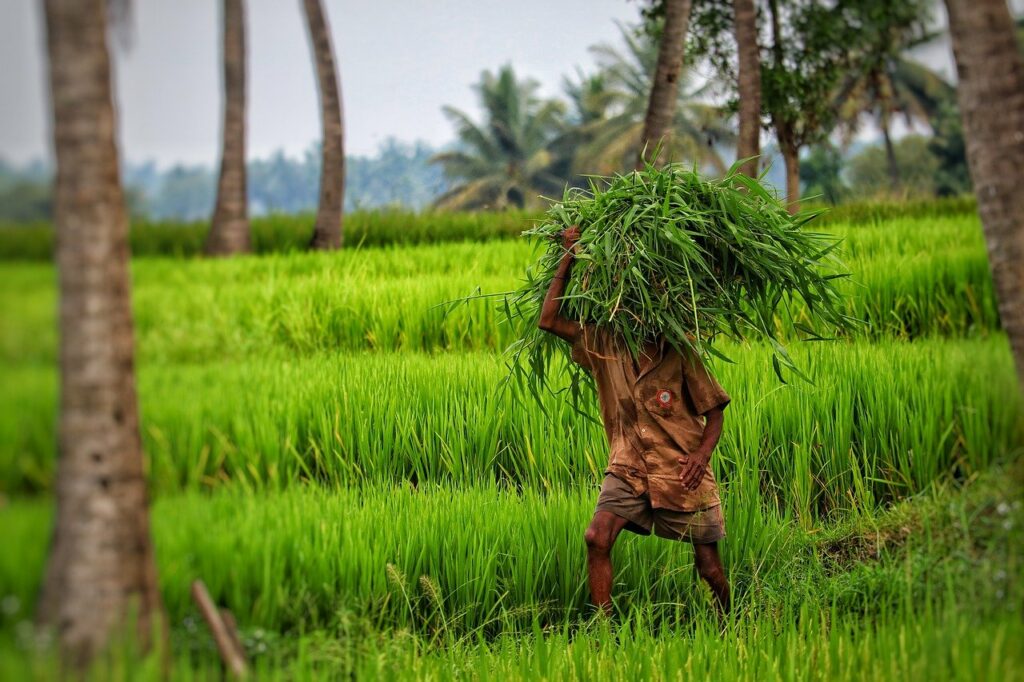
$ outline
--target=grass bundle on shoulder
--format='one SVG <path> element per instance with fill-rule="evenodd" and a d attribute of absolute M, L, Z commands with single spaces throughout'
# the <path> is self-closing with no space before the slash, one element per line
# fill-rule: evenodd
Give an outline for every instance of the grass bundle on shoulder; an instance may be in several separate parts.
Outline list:
<path fill-rule="evenodd" d="M 568 346 L 537 328 L 540 307 L 564 249 L 559 236 L 567 227 L 577 225 L 582 232 L 575 262 L 561 307 L 565 316 L 610 328 L 621 335 L 635 355 L 645 339 L 663 336 L 677 349 L 691 348 L 707 361 L 724 357 L 712 344 L 721 334 L 738 341 L 754 338 L 769 339 L 774 349 L 773 367 L 783 382 L 783 368 L 803 377 L 781 343 L 777 315 L 789 315 L 791 299 L 802 299 L 807 313 L 789 323 L 803 338 L 822 339 L 845 328 L 853 321 L 843 313 L 833 279 L 843 276 L 834 252 L 840 242 L 831 235 L 809 231 L 805 225 L 818 213 L 790 214 L 772 192 L 734 168 L 721 179 L 706 179 L 693 170 L 674 164 L 659 168 L 649 164 L 642 171 L 591 180 L 589 189 L 568 188 L 562 201 L 551 206 L 542 222 L 523 235 L 549 242 L 537 263 L 527 270 L 524 284 L 505 298 L 504 313 L 516 327 L 518 340 L 509 347 L 513 377 L 535 392 L 544 385 L 553 354 L 568 354 Z M 574 395 L 581 377 L 572 364 Z"/>

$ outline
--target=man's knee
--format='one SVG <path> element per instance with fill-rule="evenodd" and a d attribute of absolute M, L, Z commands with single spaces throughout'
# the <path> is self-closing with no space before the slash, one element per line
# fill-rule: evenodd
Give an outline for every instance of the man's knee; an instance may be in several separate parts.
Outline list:
<path fill-rule="evenodd" d="M 605 554 L 610 552 L 612 543 L 612 529 L 604 524 L 595 521 L 589 525 L 584 534 L 584 539 L 589 551 L 593 553 Z"/>

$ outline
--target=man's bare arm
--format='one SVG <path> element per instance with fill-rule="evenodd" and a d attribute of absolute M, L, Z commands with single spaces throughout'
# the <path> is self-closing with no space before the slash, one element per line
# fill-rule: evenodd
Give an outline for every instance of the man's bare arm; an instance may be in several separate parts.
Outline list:
<path fill-rule="evenodd" d="M 701 441 L 697 448 L 686 461 L 681 461 L 682 469 L 680 476 L 683 484 L 687 489 L 696 489 L 703 477 L 706 468 L 710 461 L 711 455 L 718 443 L 722 434 L 724 419 L 724 411 L 720 406 L 712 409 L 705 414 L 706 422 Z"/>
<path fill-rule="evenodd" d="M 564 295 L 567 281 L 574 261 L 576 246 L 580 233 L 579 229 L 574 226 L 563 231 L 563 245 L 566 251 L 562 258 L 554 275 L 543 303 L 538 326 L 543 330 L 553 334 L 571 343 L 576 339 L 582 329 L 580 323 L 564 316 L 561 312 L 561 299 Z"/>

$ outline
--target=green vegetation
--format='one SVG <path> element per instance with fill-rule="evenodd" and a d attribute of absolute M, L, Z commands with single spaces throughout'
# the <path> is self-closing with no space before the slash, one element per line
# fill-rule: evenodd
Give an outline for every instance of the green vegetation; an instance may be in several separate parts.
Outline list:
<path fill-rule="evenodd" d="M 498 213 L 433 212 L 421 213 L 393 210 L 389 211 L 356 212 L 346 216 L 346 241 L 353 247 L 369 247 L 471 241 L 475 242 L 515 238 L 542 218 L 541 214 L 510 211 Z M 975 221 L 976 207 L 973 198 L 966 197 L 934 201 L 849 203 L 832 209 L 815 220 L 819 224 L 849 224 L 874 223 L 903 218 L 948 218 L 961 215 L 966 220 Z M 156 222 L 138 221 L 132 226 L 131 241 L 133 255 L 137 257 L 192 257 L 200 255 L 209 224 L 205 222 Z M 252 219 L 253 247 L 256 254 L 300 252 L 305 250 L 312 232 L 313 219 L 311 215 L 272 215 Z M 53 230 L 48 223 L 38 222 L 28 225 L 0 224 L 0 261 L 11 260 L 47 261 L 53 257 Z"/>
<path fill-rule="evenodd" d="M 676 544 L 628 537 L 617 547 L 620 623 L 596 622 L 584 602 L 582 528 L 592 509 L 593 490 L 513 493 L 489 487 L 363 490 L 359 492 L 301 489 L 259 497 L 238 490 L 160 499 L 154 509 L 154 528 L 162 587 L 176 632 L 177 674 L 187 680 L 194 667 L 210 671 L 213 653 L 189 603 L 187 584 L 195 574 L 205 577 L 215 597 L 239 614 L 247 647 L 270 680 L 291 671 L 300 679 L 382 670 L 398 677 L 468 673 L 534 678 L 541 672 L 584 680 L 597 670 L 660 677 L 674 670 L 703 666 L 740 678 L 839 680 L 930 673 L 945 679 L 1017 679 L 1021 664 L 1020 584 L 1016 580 L 1024 515 L 1020 500 L 1024 472 L 1018 467 L 989 472 L 961 491 L 940 485 L 929 494 L 880 514 L 867 509 L 852 522 L 802 531 L 778 515 L 744 527 L 744 505 L 733 503 L 724 557 L 736 589 L 736 617 L 721 634 L 709 598 L 694 576 L 689 552 Z M 49 504 L 16 501 L 0 512 L 0 541 L 25 551 L 0 555 L 0 583 L 10 604 L 2 622 L 7 626 L 26 614 L 41 575 Z M 8 626 L 0 639 L 0 671 L 24 671 L 30 664 Z"/>
<path fill-rule="evenodd" d="M 300 360 L 254 358 L 244 361 L 140 366 L 140 393 L 144 435 L 153 486 L 161 493 L 241 481 L 254 488 L 286 486 L 308 478 L 338 486 L 363 482 L 451 482 L 465 484 L 494 481 L 545 488 L 583 485 L 600 477 L 606 448 L 601 427 L 580 418 L 562 396 L 544 398 L 547 417 L 536 404 L 515 405 L 496 388 L 507 371 L 494 353 L 431 356 L 409 353 L 336 355 L 324 353 Z M 715 458 L 719 473 L 744 490 L 743 500 L 768 499 L 799 514 L 874 505 L 920 490 L 938 476 L 981 470 L 1011 450 L 1019 438 L 1019 402 L 1013 399 L 1011 362 L 1004 337 L 984 341 L 806 345 L 793 354 L 818 383 L 781 386 L 769 368 L 770 347 L 726 348 L 738 364 L 720 366 L 719 375 L 733 397 L 728 428 Z M 8 492 L 49 488 L 54 446 L 52 429 L 56 379 L 51 367 L 6 369 L 6 390 L 0 398 L 0 485 Z"/>
<path fill-rule="evenodd" d="M 201 362 L 258 355 L 373 350 L 412 350 L 417 351 L 503 349 L 514 340 L 514 330 L 499 322 L 503 315 L 493 300 L 481 299 L 456 308 L 446 318 L 439 304 L 472 294 L 511 291 L 536 252 L 523 240 L 377 249 L 349 249 L 336 254 L 299 254 L 235 259 L 228 263 L 202 260 L 138 259 L 133 268 L 136 331 L 141 365 L 156 362 Z M 924 336 L 979 336 L 1000 328 L 978 218 L 937 218 L 883 221 L 883 209 L 863 212 L 862 219 L 880 222 L 860 225 L 831 225 L 828 230 L 843 239 L 843 260 L 851 277 L 840 282 L 845 313 L 867 322 L 853 331 L 858 337 L 915 339 Z M 54 272 L 50 265 L 24 263 L 5 265 L 5 285 L 0 291 L 0 307 L 17 322 L 0 326 L 0 358 L 12 363 L 56 359 Z"/>
<path fill-rule="evenodd" d="M 153 525 L 162 588 L 172 623 L 173 679 L 221 679 L 211 641 L 188 598 L 189 581 L 201 576 L 218 602 L 234 610 L 260 679 L 449 678 L 668 677 L 687 668 L 734 678 L 862 680 L 892 677 L 980 680 L 1020 679 L 1021 593 L 1024 406 L 1015 392 L 1007 342 L 1000 329 L 977 218 L 962 215 L 968 201 L 935 204 L 867 205 L 838 210 L 824 229 L 843 240 L 843 312 L 868 321 L 841 342 L 790 344 L 794 359 L 815 381 L 780 385 L 767 364 L 773 349 L 761 339 L 720 346 L 737 364 L 718 363 L 714 370 L 732 395 L 723 440 L 712 462 L 722 484 L 728 533 L 722 552 L 734 586 L 736 615 L 720 632 L 709 595 L 694 575 L 689 548 L 655 539 L 626 538 L 615 549 L 618 616 L 610 622 L 597 619 L 587 604 L 582 533 L 593 506 L 606 449 L 600 427 L 575 415 L 560 396 L 546 396 L 545 407 L 517 405 L 495 388 L 507 371 L 499 354 L 514 338 L 493 300 L 477 299 L 444 316 L 446 300 L 511 289 L 538 252 L 523 240 L 355 248 L 332 254 L 283 253 L 223 260 L 139 257 L 133 265 L 142 430 L 154 502 Z M 55 273 L 47 262 L 2 263 L 0 352 L 0 544 L 0 575 L 0 679 L 55 679 L 54 661 L 26 629 L 42 575 L 51 515 L 56 397 Z M 480 222 L 496 233 L 518 234 L 526 216 L 404 218 L 425 242 Z M 95 679 L 158 679 L 161 665 L 126 646 L 96 664 Z M 401 237 L 402 218 L 365 229 Z M 278 222 L 282 236 L 304 221 L 293 217 Z M 778 315 L 780 339 L 794 337 Z"/>
<path fill-rule="evenodd" d="M 615 330 L 636 357 L 646 339 L 663 338 L 676 349 L 690 348 L 706 359 L 727 357 L 711 345 L 721 336 L 740 343 L 752 337 L 770 340 L 775 351 L 772 360 L 777 376 L 783 380 L 781 366 L 803 376 L 776 337 L 776 312 L 789 312 L 793 300 L 802 304 L 803 316 L 786 320 L 792 330 L 816 339 L 841 333 L 857 322 L 843 315 L 834 279 L 846 276 L 833 253 L 840 243 L 835 236 L 805 228 L 814 214 L 790 215 L 784 206 L 757 181 L 733 169 L 721 180 L 704 180 L 698 173 L 672 164 L 660 169 L 648 163 L 642 171 L 593 180 L 589 190 L 567 190 L 564 199 L 549 210 L 546 221 L 525 235 L 549 242 L 539 261 L 527 271 L 525 283 L 507 299 L 509 324 L 517 327 L 519 339 L 511 348 L 513 370 L 520 381 L 545 385 L 544 367 L 555 352 L 568 357 L 567 345 L 536 327 L 541 307 L 565 252 L 561 233 L 574 225 L 582 230 L 562 306 L 569 318 Z"/>

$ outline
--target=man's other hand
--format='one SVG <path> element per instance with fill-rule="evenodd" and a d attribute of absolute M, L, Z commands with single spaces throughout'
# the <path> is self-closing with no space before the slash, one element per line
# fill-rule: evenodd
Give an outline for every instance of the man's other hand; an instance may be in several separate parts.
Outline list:
<path fill-rule="evenodd" d="M 696 453 L 687 458 L 678 460 L 682 468 L 680 475 L 680 479 L 684 487 L 689 490 L 693 490 L 697 488 L 703 478 L 707 466 L 710 458 Z"/>
<path fill-rule="evenodd" d="M 567 250 L 573 250 L 575 245 L 579 241 L 581 233 L 579 227 L 574 225 L 567 228 L 561 232 L 563 246 Z"/>

